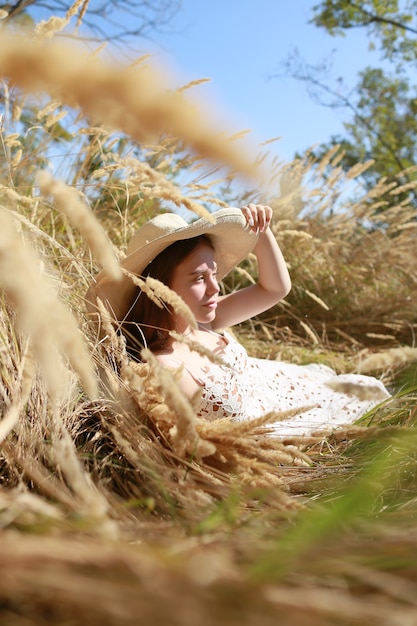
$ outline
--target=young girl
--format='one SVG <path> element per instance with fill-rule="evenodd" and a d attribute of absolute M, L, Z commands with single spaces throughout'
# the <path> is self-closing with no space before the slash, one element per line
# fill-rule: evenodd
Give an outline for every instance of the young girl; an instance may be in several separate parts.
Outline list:
<path fill-rule="evenodd" d="M 176 292 L 189 307 L 197 323 L 197 328 L 192 327 L 184 316 L 169 306 L 160 309 L 125 275 L 122 281 L 115 281 L 101 272 L 87 294 L 88 309 L 97 312 L 97 297 L 101 300 L 126 338 L 128 353 L 138 361 L 143 346 L 150 348 L 164 366 L 180 371 L 179 386 L 189 399 L 200 398 L 197 416 L 211 420 L 226 417 L 235 420 L 248 420 L 268 413 L 300 408 L 299 414 L 289 420 L 275 422 L 272 426 L 275 434 L 284 436 L 308 434 L 318 429 L 329 429 L 355 421 L 389 395 L 382 383 L 372 377 L 351 374 L 339 375 L 325 366 L 305 366 L 249 357 L 243 347 L 222 329 L 238 324 L 270 308 L 289 293 L 291 282 L 284 258 L 269 227 L 273 210 L 265 205 L 250 204 L 240 209 L 222 209 L 212 215 L 213 221 L 201 219 L 189 224 L 174 214 L 162 214 L 142 226 L 132 239 L 121 265 L 127 270 L 143 277 L 149 276 L 158 279 Z M 252 251 L 256 255 L 258 267 L 258 283 L 226 295 L 220 295 L 219 281 Z M 173 337 L 170 331 L 175 331 L 197 342 L 222 359 L 214 362 Z M 344 390 L 343 383 L 360 386 L 362 399 L 335 389 L 335 383 Z"/>

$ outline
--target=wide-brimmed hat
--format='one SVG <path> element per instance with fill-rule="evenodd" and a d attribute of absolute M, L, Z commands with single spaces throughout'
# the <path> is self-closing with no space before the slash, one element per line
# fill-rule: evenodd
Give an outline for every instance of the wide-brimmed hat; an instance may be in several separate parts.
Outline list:
<path fill-rule="evenodd" d="M 259 238 L 248 226 L 245 218 L 238 208 L 225 208 L 211 214 L 211 220 L 201 218 L 188 224 L 180 215 L 172 213 L 160 214 L 147 222 L 138 229 L 129 242 L 125 257 L 120 263 L 121 267 L 139 276 L 146 274 L 145 270 L 149 263 L 174 242 L 208 234 L 213 245 L 219 280 L 223 278 L 250 253 Z M 91 285 L 86 296 L 86 304 L 89 312 L 97 312 L 97 297 L 101 300 L 109 311 L 112 319 L 119 322 L 124 319 L 130 308 L 137 288 L 129 277 L 125 275 L 118 281 L 102 270 Z"/>

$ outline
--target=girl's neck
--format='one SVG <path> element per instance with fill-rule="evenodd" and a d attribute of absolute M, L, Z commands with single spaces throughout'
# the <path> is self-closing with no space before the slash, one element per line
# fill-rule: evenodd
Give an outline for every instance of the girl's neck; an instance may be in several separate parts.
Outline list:
<path fill-rule="evenodd" d="M 189 325 L 185 330 L 180 333 L 184 336 L 189 336 L 195 334 L 199 331 L 209 332 L 211 330 L 210 329 L 198 323 L 197 328 L 193 328 Z"/>
<path fill-rule="evenodd" d="M 188 336 L 193 334 L 199 331 L 210 332 L 211 330 L 210 326 L 197 322 L 197 327 L 196 329 L 192 327 L 189 324 L 178 322 L 175 329 L 177 333 L 184 336 Z"/>

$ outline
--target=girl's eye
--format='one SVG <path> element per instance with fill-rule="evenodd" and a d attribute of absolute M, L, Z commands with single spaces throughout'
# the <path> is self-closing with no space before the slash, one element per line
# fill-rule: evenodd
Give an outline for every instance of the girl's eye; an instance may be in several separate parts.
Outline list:
<path fill-rule="evenodd" d="M 202 282 L 206 280 L 207 278 L 208 277 L 204 274 L 200 275 L 197 275 L 195 279 L 197 283 L 198 282 Z M 211 277 L 213 279 L 217 279 L 217 272 L 212 272 Z"/>

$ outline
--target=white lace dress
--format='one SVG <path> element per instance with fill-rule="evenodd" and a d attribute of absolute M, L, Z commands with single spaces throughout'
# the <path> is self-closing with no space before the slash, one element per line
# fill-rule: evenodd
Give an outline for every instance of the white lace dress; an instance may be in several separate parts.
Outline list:
<path fill-rule="evenodd" d="M 311 409 L 303 411 L 287 420 L 276 422 L 269 426 L 277 436 L 307 435 L 317 430 L 331 429 L 354 422 L 372 408 L 391 395 L 377 378 L 356 374 L 348 374 L 338 375 L 328 366 L 312 365 L 303 366 L 283 362 L 249 357 L 245 349 L 229 335 L 224 334 L 226 345 L 221 357 L 228 366 L 211 363 L 207 366 L 203 376 L 193 376 L 202 387 L 201 402 L 197 413 L 198 417 L 210 420 L 225 418 L 241 421 L 262 416 L 271 411 L 281 411 L 315 405 Z M 328 383 L 347 383 L 367 388 L 359 395 L 367 397 L 361 399 L 356 395 L 335 391 Z"/>

